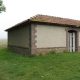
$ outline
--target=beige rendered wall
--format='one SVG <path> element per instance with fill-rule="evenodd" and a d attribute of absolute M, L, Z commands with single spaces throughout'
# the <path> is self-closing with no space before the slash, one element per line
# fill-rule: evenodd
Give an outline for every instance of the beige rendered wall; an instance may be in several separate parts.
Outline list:
<path fill-rule="evenodd" d="M 79 47 L 80 45 L 80 31 L 79 33 Z"/>
<path fill-rule="evenodd" d="M 66 33 L 65 29 L 66 27 L 55 26 L 43 25 L 37 25 L 36 29 L 37 31 L 36 36 L 37 34 L 37 39 L 36 37 L 37 43 L 36 42 L 37 48 L 41 48 L 52 47 L 66 47 Z"/>
<path fill-rule="evenodd" d="M 24 26 L 19 28 L 8 32 L 8 45 L 18 46 L 23 47 L 29 47 L 29 26 Z"/>

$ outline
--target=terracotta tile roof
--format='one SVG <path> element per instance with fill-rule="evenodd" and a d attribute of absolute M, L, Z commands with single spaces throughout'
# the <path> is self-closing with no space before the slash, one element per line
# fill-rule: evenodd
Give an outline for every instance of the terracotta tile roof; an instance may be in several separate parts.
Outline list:
<path fill-rule="evenodd" d="M 54 17 L 55 16 L 42 15 L 37 15 L 35 16 L 30 18 L 31 22 L 32 21 L 45 22 L 51 23 L 64 24 L 69 25 L 80 26 L 80 21 L 79 20 L 75 20 L 66 18 Z"/>
<path fill-rule="evenodd" d="M 72 25 L 78 27 L 80 26 L 80 21 L 79 20 L 75 20 L 66 18 L 63 18 L 51 16 L 38 14 L 38 15 L 28 18 L 30 19 L 25 20 L 22 22 L 15 25 L 10 28 L 5 30 L 6 31 L 13 29 L 14 27 L 18 27 L 17 26 L 26 22 L 29 20 L 32 21 L 40 22 L 53 23 L 60 24 L 64 25 L 62 24 L 67 25 Z"/>

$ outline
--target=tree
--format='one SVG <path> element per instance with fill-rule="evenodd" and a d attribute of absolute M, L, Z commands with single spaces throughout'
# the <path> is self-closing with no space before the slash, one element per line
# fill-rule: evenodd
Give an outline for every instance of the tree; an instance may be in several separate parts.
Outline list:
<path fill-rule="evenodd" d="M 3 6 L 3 2 L 4 1 L 0 0 L 0 13 L 4 11 L 4 13 L 6 9 L 4 5 Z"/>

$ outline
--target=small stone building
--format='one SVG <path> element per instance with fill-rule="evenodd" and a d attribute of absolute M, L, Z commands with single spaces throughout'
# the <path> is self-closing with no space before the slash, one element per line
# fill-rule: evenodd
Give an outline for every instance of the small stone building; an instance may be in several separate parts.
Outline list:
<path fill-rule="evenodd" d="M 18 52 L 19 53 L 30 54 L 34 54 L 45 53 L 51 51 L 55 51 L 59 52 L 66 51 L 73 52 L 78 51 L 79 53 L 80 49 L 80 21 L 76 20 L 69 19 L 56 17 L 44 15 L 38 15 L 31 17 L 31 18 L 24 21 L 11 27 L 11 28 L 4 30 L 8 32 L 8 49 L 12 51 Z"/>

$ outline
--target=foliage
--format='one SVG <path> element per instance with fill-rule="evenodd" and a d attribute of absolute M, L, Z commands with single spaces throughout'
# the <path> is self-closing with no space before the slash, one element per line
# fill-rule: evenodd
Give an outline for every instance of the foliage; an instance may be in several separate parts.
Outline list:
<path fill-rule="evenodd" d="M 65 53 L 55 54 L 48 54 L 40 56 L 28 57 L 24 55 L 14 54 L 16 53 L 11 52 L 4 48 L 3 48 L 1 49 L 0 50 L 0 80 L 80 80 L 80 53 L 74 52 L 76 53 L 69 53 L 63 54 Z"/>
<path fill-rule="evenodd" d="M 4 7 L 3 2 L 4 1 L 0 0 L 0 14 L 1 12 L 6 10 L 5 5 Z"/>

